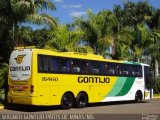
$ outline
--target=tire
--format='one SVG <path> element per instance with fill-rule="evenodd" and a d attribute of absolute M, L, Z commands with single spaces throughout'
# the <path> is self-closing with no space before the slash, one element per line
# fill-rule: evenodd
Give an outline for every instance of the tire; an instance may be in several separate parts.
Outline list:
<path fill-rule="evenodd" d="M 141 91 L 137 91 L 135 97 L 135 102 L 141 102 L 142 100 L 142 95 Z"/>
<path fill-rule="evenodd" d="M 64 109 L 69 109 L 73 107 L 74 101 L 74 96 L 73 98 L 72 94 L 68 93 L 66 93 L 62 96 L 61 103 L 61 107 Z"/>
<path fill-rule="evenodd" d="M 88 103 L 88 96 L 84 93 L 79 93 L 76 98 L 75 103 L 76 107 L 79 108 L 84 108 Z"/>

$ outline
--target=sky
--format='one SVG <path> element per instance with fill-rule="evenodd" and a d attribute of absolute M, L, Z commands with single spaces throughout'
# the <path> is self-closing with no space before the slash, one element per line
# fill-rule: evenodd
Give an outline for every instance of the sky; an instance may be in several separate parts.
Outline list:
<path fill-rule="evenodd" d="M 57 11 L 45 11 L 45 13 L 47 13 L 51 15 L 56 18 L 58 18 L 58 22 L 64 24 L 73 22 L 73 18 L 76 17 L 86 16 L 86 12 L 89 8 L 90 9 L 95 13 L 97 13 L 102 10 L 113 10 L 115 4 L 116 5 L 123 5 L 124 0 L 51 0 L 54 4 L 55 2 L 56 10 Z M 160 0 L 148 0 L 151 5 L 156 8 L 160 8 Z M 143 0 L 130 0 L 128 1 L 136 2 L 141 1 L 145 1 Z"/>

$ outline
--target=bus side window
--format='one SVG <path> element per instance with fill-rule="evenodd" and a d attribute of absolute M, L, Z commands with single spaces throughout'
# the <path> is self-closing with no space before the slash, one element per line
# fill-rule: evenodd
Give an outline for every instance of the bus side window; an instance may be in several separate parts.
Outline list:
<path fill-rule="evenodd" d="M 98 74 L 103 70 L 101 68 L 101 64 L 97 62 L 93 62 L 92 60 L 90 68 L 90 72 L 94 74 Z"/>
<path fill-rule="evenodd" d="M 142 77 L 142 67 L 139 65 L 132 65 L 132 71 L 131 69 L 132 75 L 133 76 L 138 77 Z"/>
<path fill-rule="evenodd" d="M 137 75 L 140 77 L 142 77 L 142 66 L 137 66 L 137 70 L 139 74 Z"/>
<path fill-rule="evenodd" d="M 153 74 L 150 67 L 148 66 L 144 66 L 144 76 L 147 77 L 153 77 Z"/>
<path fill-rule="evenodd" d="M 71 71 L 74 73 L 79 73 L 80 71 L 80 61 L 76 60 L 73 60 L 71 63 Z"/>
<path fill-rule="evenodd" d="M 58 70 L 59 66 L 58 67 L 59 63 L 57 58 L 50 58 L 50 66 L 49 64 L 50 68 L 50 71 L 53 72 L 58 72 L 59 68 Z"/>
<path fill-rule="evenodd" d="M 80 72 L 83 73 L 87 73 L 85 74 L 89 73 L 89 65 L 88 61 L 81 61 L 80 64 Z"/>
<path fill-rule="evenodd" d="M 113 63 L 109 63 L 108 66 L 108 73 L 107 74 L 111 75 L 115 75 L 116 73 L 116 69 L 117 69 L 115 64 Z"/>
<path fill-rule="evenodd" d="M 119 67 L 119 73 L 120 75 L 124 75 L 125 76 L 129 74 L 128 66 L 124 64 L 121 64 Z"/>
<path fill-rule="evenodd" d="M 100 63 L 100 67 L 101 69 L 100 74 L 105 74 L 106 73 L 105 64 L 106 63 Z"/>
<path fill-rule="evenodd" d="M 44 57 L 44 72 L 49 72 L 49 57 Z"/>
<path fill-rule="evenodd" d="M 103 69 L 103 73 L 105 74 L 108 74 L 108 67 L 107 63 L 102 64 L 103 68 L 102 66 Z"/>
<path fill-rule="evenodd" d="M 43 72 L 44 70 L 44 57 L 40 55 L 38 55 L 38 72 Z"/>
<path fill-rule="evenodd" d="M 46 56 L 39 55 L 38 58 L 38 72 L 49 72 L 49 58 Z"/>
<path fill-rule="evenodd" d="M 61 71 L 64 72 L 69 72 L 70 71 L 71 61 L 68 59 L 61 59 Z"/>

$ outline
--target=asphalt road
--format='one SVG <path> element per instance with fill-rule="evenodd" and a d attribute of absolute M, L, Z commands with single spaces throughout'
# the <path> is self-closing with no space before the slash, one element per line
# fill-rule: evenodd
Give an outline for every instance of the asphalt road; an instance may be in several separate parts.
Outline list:
<path fill-rule="evenodd" d="M 117 102 L 99 103 L 89 104 L 87 107 L 83 108 L 73 108 L 69 110 L 63 110 L 59 107 L 61 106 L 52 106 L 48 107 L 44 106 L 35 106 L 17 105 L 8 105 L 3 108 L 5 109 L 0 110 L 0 114 L 2 115 L 11 114 L 37 114 L 41 115 L 46 114 L 51 114 L 58 115 L 57 117 L 61 118 L 63 116 L 59 116 L 60 113 L 60 115 L 67 114 L 74 114 L 72 115 L 79 114 L 84 114 L 84 116 L 81 116 L 80 119 L 85 118 L 86 118 L 85 114 L 86 116 L 86 113 L 88 118 L 93 118 L 98 117 L 93 115 L 99 115 L 103 116 L 104 115 L 105 120 L 107 120 L 106 118 L 106 114 L 110 118 L 114 117 L 120 119 L 120 117 L 119 116 L 115 117 L 117 115 L 115 114 L 122 116 L 123 118 L 123 120 L 125 120 L 124 115 L 126 116 L 129 115 L 126 119 L 126 120 L 128 119 L 133 120 L 129 117 L 134 116 L 138 118 L 137 120 L 141 119 L 141 120 L 152 120 L 152 116 L 153 118 L 153 120 L 160 120 L 160 99 L 152 99 L 154 100 L 144 101 L 140 103 L 128 102 Z M 118 120 L 116 119 L 111 119 L 114 120 Z M 149 115 L 149 119 L 148 119 L 148 115 Z M 100 120 L 102 119 L 97 118 Z M 132 119 L 136 120 L 135 118 Z M 51 118 L 54 119 L 56 118 Z M 147 118 L 146 116 L 147 114 Z"/>

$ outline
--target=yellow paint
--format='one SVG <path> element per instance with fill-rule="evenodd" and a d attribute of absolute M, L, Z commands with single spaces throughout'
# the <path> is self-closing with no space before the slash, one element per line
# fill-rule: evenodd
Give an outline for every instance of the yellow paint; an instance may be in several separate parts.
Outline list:
<path fill-rule="evenodd" d="M 21 87 L 27 86 L 28 88 L 21 91 L 15 90 L 11 87 L 10 88 L 8 95 L 8 101 L 11 102 L 23 104 L 42 105 L 60 105 L 61 99 L 64 93 L 68 91 L 72 92 L 74 94 L 75 98 L 79 92 L 84 91 L 88 94 L 90 104 L 92 102 L 98 102 L 102 101 L 105 97 L 112 89 L 118 77 L 109 76 L 111 82 L 107 83 L 78 83 L 78 76 L 91 77 L 97 77 L 97 76 L 89 75 L 77 75 L 57 74 L 52 74 L 38 73 L 37 61 L 37 54 L 41 54 L 54 56 L 58 56 L 74 58 L 78 58 L 92 60 L 107 61 L 121 63 L 124 61 L 105 60 L 103 57 L 95 55 L 88 54 L 68 53 L 59 53 L 47 50 L 33 49 L 32 62 L 32 72 L 31 76 L 28 80 L 22 81 L 14 81 L 9 78 L 9 86 L 23 86 Z M 54 77 L 58 78 L 58 81 L 42 81 L 42 77 Z M 31 86 L 34 86 L 34 91 L 32 94 L 31 91 Z M 99 77 L 101 77 L 101 79 L 105 79 L 103 78 L 107 76 L 98 76 Z"/>

